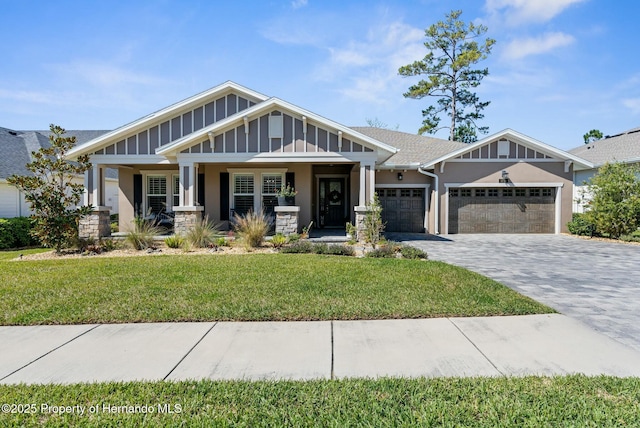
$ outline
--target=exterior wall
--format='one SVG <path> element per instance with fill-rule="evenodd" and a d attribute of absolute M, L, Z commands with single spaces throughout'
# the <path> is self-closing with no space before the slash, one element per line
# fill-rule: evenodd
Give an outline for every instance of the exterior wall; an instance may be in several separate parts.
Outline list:
<path fill-rule="evenodd" d="M 24 216 L 28 216 L 32 214 L 29 204 L 25 200 L 24 195 L 14 187 L 3 181 L 0 184 L 0 218 L 8 218 Z M 108 206 L 112 206 L 111 213 L 118 213 L 118 181 L 108 178 L 105 182 L 105 200 Z M 73 180 L 80 184 L 84 184 L 83 179 Z"/>
<path fill-rule="evenodd" d="M 440 164 L 435 166 L 435 171 L 439 178 L 440 204 L 440 229 L 442 233 L 446 233 L 445 224 L 447 214 L 445 210 L 448 195 L 446 192 L 445 183 L 486 183 L 488 188 L 492 185 L 498 185 L 502 170 L 508 171 L 510 180 L 516 186 L 520 183 L 562 183 L 561 194 L 561 221 L 560 228 L 561 232 L 567 232 L 566 223 L 571 220 L 572 212 L 573 188 L 573 172 L 571 168 L 568 173 L 564 173 L 564 162 L 519 162 L 515 163 L 505 162 L 446 162 L 444 172 L 440 174 Z"/>
<path fill-rule="evenodd" d="M 241 153 L 269 153 L 278 152 L 282 153 L 329 152 L 352 153 L 373 152 L 368 148 L 343 136 L 340 147 L 338 134 L 329 129 L 323 128 L 308 122 L 306 132 L 304 132 L 303 121 L 299 118 L 276 110 L 248 121 L 248 130 L 244 124 L 223 132 L 216 133 L 213 146 L 206 136 L 199 142 L 181 151 L 182 154 Z M 281 123 L 281 126 L 274 123 Z"/>
<path fill-rule="evenodd" d="M 583 205 L 589 197 L 586 193 L 587 187 L 586 182 L 596 174 L 597 169 L 589 169 L 591 170 L 577 171 L 574 174 L 574 180 L 573 203 L 573 212 L 581 213 L 584 212 L 584 207 Z"/>
<path fill-rule="evenodd" d="M 144 155 L 153 154 L 156 148 L 167 144 L 211 124 L 254 105 L 255 101 L 248 98 L 231 93 L 212 100 L 208 100 L 184 112 L 173 117 L 156 123 L 144 130 L 127 136 L 117 142 L 95 152 L 98 155 L 111 155 L 115 154 L 122 155 Z"/>

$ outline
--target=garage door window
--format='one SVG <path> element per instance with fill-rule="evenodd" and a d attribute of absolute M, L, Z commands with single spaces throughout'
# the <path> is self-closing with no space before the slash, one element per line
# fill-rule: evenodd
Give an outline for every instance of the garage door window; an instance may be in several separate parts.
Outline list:
<path fill-rule="evenodd" d="M 531 190 L 530 188 L 530 196 L 533 197 L 540 197 L 541 193 L 541 189 L 536 188 L 532 188 Z"/>
<path fill-rule="evenodd" d="M 515 196 L 518 197 L 525 197 L 526 195 L 526 189 L 515 189 Z"/>
<path fill-rule="evenodd" d="M 488 189 L 487 192 L 487 196 L 490 197 L 498 197 L 498 189 Z"/>
<path fill-rule="evenodd" d="M 471 189 L 460 189 L 460 196 L 463 197 L 470 197 L 471 195 Z"/>
<path fill-rule="evenodd" d="M 545 197 L 549 197 L 553 196 L 553 189 L 549 188 L 543 188 L 542 191 L 542 196 Z"/>
<path fill-rule="evenodd" d="M 450 189 L 449 192 L 450 197 L 459 197 L 459 189 Z"/>
<path fill-rule="evenodd" d="M 475 196 L 478 197 L 485 197 L 486 195 L 486 189 L 476 189 L 475 192 Z"/>
<path fill-rule="evenodd" d="M 401 189 L 400 193 L 400 197 L 411 197 L 411 190 L 409 189 Z"/>
<path fill-rule="evenodd" d="M 503 197 L 513 197 L 513 189 L 503 189 Z"/>

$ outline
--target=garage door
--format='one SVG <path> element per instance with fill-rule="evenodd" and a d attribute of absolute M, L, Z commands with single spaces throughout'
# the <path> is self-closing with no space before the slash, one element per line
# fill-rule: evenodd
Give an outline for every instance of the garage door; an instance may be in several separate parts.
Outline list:
<path fill-rule="evenodd" d="M 555 188 L 450 188 L 449 193 L 449 233 L 555 233 Z"/>
<path fill-rule="evenodd" d="M 390 189 L 376 189 L 382 208 L 382 219 L 386 222 L 386 226 L 385 230 L 389 232 L 416 232 L 420 233 L 424 232 L 425 198 L 425 193 L 424 189 L 400 188 L 394 188 Z"/>

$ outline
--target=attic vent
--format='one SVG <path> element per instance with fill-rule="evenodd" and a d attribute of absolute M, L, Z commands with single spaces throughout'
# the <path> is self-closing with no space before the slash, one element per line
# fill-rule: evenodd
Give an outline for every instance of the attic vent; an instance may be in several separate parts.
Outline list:
<path fill-rule="evenodd" d="M 510 152 L 510 142 L 507 140 L 499 140 L 498 143 L 497 150 L 497 154 L 499 158 L 505 158 L 509 156 Z"/>

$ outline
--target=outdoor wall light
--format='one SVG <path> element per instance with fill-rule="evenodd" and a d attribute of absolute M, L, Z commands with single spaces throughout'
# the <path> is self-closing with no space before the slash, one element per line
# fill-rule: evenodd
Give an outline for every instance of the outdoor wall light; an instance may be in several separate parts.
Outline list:
<path fill-rule="evenodd" d="M 398 172 L 397 175 L 398 180 L 401 181 L 403 180 L 403 174 L 402 172 Z"/>
<path fill-rule="evenodd" d="M 499 181 L 501 183 L 507 183 L 510 181 L 509 178 L 509 173 L 505 170 L 504 169 L 501 173 L 502 177 Z"/>

